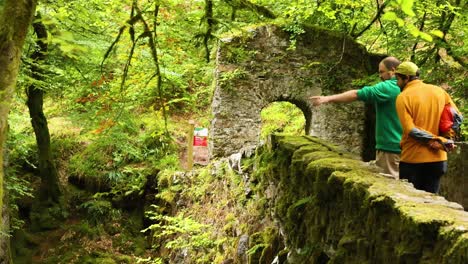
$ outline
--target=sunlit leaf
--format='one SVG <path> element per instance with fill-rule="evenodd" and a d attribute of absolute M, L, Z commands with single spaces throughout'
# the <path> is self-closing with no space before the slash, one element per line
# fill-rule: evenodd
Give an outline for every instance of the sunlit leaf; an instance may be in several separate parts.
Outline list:
<path fill-rule="evenodd" d="M 431 35 L 424 32 L 419 32 L 419 36 L 423 39 L 429 42 L 432 42 L 433 40 L 432 36 Z"/>
<path fill-rule="evenodd" d="M 411 35 L 415 37 L 419 36 L 420 32 L 416 27 L 412 26 L 413 27 L 409 27 L 409 31 Z"/>
<path fill-rule="evenodd" d="M 383 20 L 394 21 L 396 21 L 398 18 L 399 17 L 395 14 L 397 13 L 391 12 L 386 12 L 382 17 Z"/>
<path fill-rule="evenodd" d="M 431 34 L 437 37 L 442 38 L 443 38 L 444 34 L 442 31 L 438 30 L 431 30 L 430 33 Z"/>
<path fill-rule="evenodd" d="M 401 8 L 403 12 L 409 16 L 415 16 L 413 9 L 414 0 L 401 0 Z"/>
<path fill-rule="evenodd" d="M 399 18 L 397 18 L 396 21 L 399 27 L 403 27 L 405 25 L 405 21 L 403 19 Z"/>

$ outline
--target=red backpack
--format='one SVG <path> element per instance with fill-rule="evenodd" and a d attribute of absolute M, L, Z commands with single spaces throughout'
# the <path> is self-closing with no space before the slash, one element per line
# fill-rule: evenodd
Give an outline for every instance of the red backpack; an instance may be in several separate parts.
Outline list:
<path fill-rule="evenodd" d="M 460 127 L 463 120 L 463 118 L 459 112 L 458 113 L 457 109 L 450 104 L 446 104 L 442 112 L 439 123 L 439 135 L 449 139 L 457 139 L 460 135 L 460 131 L 461 131 Z"/>

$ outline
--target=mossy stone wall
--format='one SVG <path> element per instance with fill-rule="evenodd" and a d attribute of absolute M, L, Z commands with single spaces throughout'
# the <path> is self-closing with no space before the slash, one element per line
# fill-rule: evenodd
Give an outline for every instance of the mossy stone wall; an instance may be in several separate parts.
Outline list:
<path fill-rule="evenodd" d="M 364 47 L 348 37 L 325 29 L 314 27 L 304 27 L 304 33 L 294 37 L 280 25 L 269 24 L 246 30 L 242 33 L 224 38 L 219 42 L 215 75 L 216 85 L 212 103 L 212 119 L 210 133 L 210 155 L 216 157 L 226 157 L 241 150 L 258 145 L 261 128 L 261 110 L 272 102 L 287 101 L 292 103 L 302 110 L 306 121 L 305 128 L 306 134 L 311 134 L 326 138 L 333 142 L 340 142 L 350 150 L 360 154 L 366 151 L 374 155 L 374 128 L 366 123 L 368 119 L 366 107 L 361 101 L 350 104 L 335 104 L 314 109 L 308 100 L 311 95 L 329 94 L 360 87 L 352 84 L 357 80 L 377 72 L 379 62 L 382 56 L 367 53 Z M 295 37 L 295 45 L 291 40 Z"/>
<path fill-rule="evenodd" d="M 457 149 L 448 154 L 448 170 L 446 174 L 442 177 L 441 182 L 441 194 L 449 200 L 454 201 L 461 204 L 465 209 L 465 211 L 468 211 L 468 182 L 467 178 L 468 166 L 468 145 L 462 144 L 457 146 Z"/>
<path fill-rule="evenodd" d="M 277 220 L 289 252 L 288 257 L 289 263 L 468 263 L 468 215 L 459 204 L 447 201 L 442 197 L 414 189 L 411 184 L 383 177 L 353 155 L 345 153 L 337 147 L 310 136 L 299 137 L 283 136 L 274 136 L 261 157 L 257 176 L 269 202 L 273 217 Z"/>

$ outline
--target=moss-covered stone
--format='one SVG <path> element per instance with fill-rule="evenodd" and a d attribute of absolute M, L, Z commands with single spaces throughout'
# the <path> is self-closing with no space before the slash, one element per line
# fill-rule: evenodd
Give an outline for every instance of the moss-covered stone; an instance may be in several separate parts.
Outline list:
<path fill-rule="evenodd" d="M 249 255 L 248 260 L 249 263 L 272 263 L 276 255 L 276 253 L 280 251 L 283 245 L 281 240 L 279 234 L 278 230 L 270 227 L 262 231 L 255 233 L 251 235 L 250 239 L 248 255 Z"/>
<path fill-rule="evenodd" d="M 269 163 L 268 169 L 261 170 L 259 177 L 265 180 L 262 185 L 274 185 L 276 196 L 269 199 L 275 217 L 279 222 L 285 236 L 286 245 L 289 250 L 289 261 L 296 263 L 321 263 L 326 260 L 330 263 L 466 263 L 468 256 L 468 213 L 462 210 L 461 206 L 447 201 L 442 197 L 414 189 L 410 183 L 390 179 L 377 174 L 351 155 L 310 137 L 291 137 L 281 136 L 275 138 L 270 150 L 264 153 L 267 157 L 264 164 Z"/>

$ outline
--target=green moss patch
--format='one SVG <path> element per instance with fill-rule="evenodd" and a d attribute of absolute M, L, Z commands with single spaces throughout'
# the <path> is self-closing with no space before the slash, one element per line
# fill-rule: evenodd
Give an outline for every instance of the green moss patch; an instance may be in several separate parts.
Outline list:
<path fill-rule="evenodd" d="M 376 173 L 352 155 L 313 137 L 299 137 L 275 136 L 269 157 L 269 170 L 261 170 L 264 175 L 260 177 L 269 181 L 262 184 L 275 184 L 276 195 L 270 200 L 276 217 L 285 235 L 286 246 L 289 250 L 290 258 L 303 263 L 324 259 L 339 263 L 415 263 L 419 262 L 442 263 L 465 263 L 468 257 L 468 213 L 462 210 L 460 205 L 446 201 L 443 197 L 414 189 L 410 183 L 387 178 Z"/>

